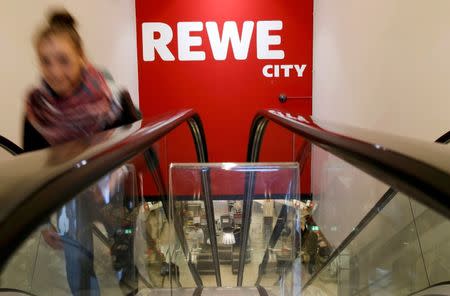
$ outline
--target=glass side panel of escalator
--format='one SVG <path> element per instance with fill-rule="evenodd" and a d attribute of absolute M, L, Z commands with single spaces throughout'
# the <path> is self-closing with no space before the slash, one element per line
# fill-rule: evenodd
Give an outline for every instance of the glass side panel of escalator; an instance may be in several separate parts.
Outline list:
<path fill-rule="evenodd" d="M 81 192 L 69 199 L 65 196 L 67 202 L 48 217 L 43 217 L 32 234 L 28 236 L 9 259 L 0 273 L 0 292 L 13 289 L 36 295 L 125 295 L 155 289 L 170 291 L 171 287 L 178 288 L 176 279 L 169 276 L 170 244 L 182 244 L 183 237 L 174 237 L 169 241 L 169 234 L 172 230 L 168 218 L 168 164 L 175 161 L 196 162 L 197 157 L 188 125 L 184 123 L 168 135 L 156 142 L 143 153 L 127 161 L 92 184 L 87 184 Z M 84 148 L 76 145 L 67 145 L 65 150 L 52 149 L 50 162 L 66 161 L 72 157 L 78 157 Z M 182 261 L 179 266 L 181 272 L 191 275 L 192 271 Z M 184 153 L 180 154 L 172 145 L 184 141 Z"/>
<path fill-rule="evenodd" d="M 0 279 L 2 288 L 12 288 L 28 292 L 37 295 L 70 295 L 79 293 L 89 295 L 99 295 L 100 291 L 113 295 L 122 290 L 128 292 L 137 286 L 137 274 L 132 264 L 133 260 L 130 246 L 134 237 L 136 226 L 135 221 L 140 211 L 137 202 L 136 169 L 130 162 L 122 166 L 104 177 L 98 182 L 88 187 L 47 218 L 27 239 L 12 257 L 2 271 Z M 99 231 L 96 236 L 95 230 Z"/>
<path fill-rule="evenodd" d="M 450 221 L 426 206 L 401 193 L 397 193 L 387 184 L 378 180 L 346 161 L 305 140 L 301 137 L 269 121 L 264 135 L 259 161 L 294 161 L 299 162 L 301 186 L 300 196 L 304 206 L 302 213 L 301 268 L 302 286 L 308 285 L 303 295 L 408 295 L 432 285 L 450 281 Z M 353 239 L 349 245 L 342 249 L 349 239 Z M 340 254 L 329 263 L 330 258 L 336 254 Z"/>
<path fill-rule="evenodd" d="M 381 211 L 335 259 L 322 269 L 311 285 L 307 287 L 305 295 L 316 295 L 320 291 L 326 295 L 409 295 L 433 285 L 450 281 L 450 268 L 449 249 L 450 235 L 448 230 L 450 225 L 449 221 L 432 210 L 414 201 L 402 193 L 397 193 L 393 198 Z M 446 293 L 441 295 L 450 295 L 450 291 Z"/>
<path fill-rule="evenodd" d="M 181 224 L 189 245 L 189 256 L 182 259 L 186 261 L 190 261 L 196 266 L 205 287 L 216 287 L 216 277 L 212 236 L 216 241 L 222 287 L 236 287 L 239 270 L 239 261 L 242 255 L 244 264 L 242 287 L 254 287 L 260 273 L 263 280 L 258 284 L 264 287 L 270 295 L 290 295 L 294 285 L 298 284 L 289 272 L 296 264 L 299 235 L 298 180 L 298 165 L 294 163 L 223 163 L 219 164 L 172 164 L 170 184 L 173 219 Z M 211 200 L 214 215 L 213 228 L 207 227 L 211 223 L 207 220 L 208 204 Z M 241 254 L 243 240 L 246 220 L 248 224 L 248 236 L 245 254 Z M 206 194 L 202 186 L 206 179 L 208 187 Z M 271 236 L 275 231 L 276 237 L 271 240 Z M 176 257 L 176 265 L 181 258 Z M 251 208 L 251 213 L 246 211 Z"/>
<path fill-rule="evenodd" d="M 174 203 L 169 205 L 166 198 L 159 194 L 159 181 L 164 182 L 163 178 L 151 177 L 164 151 L 156 145 L 150 154 L 140 155 L 125 163 L 82 191 L 47 218 L 27 239 L 11 258 L 1 274 L 1 287 L 19 290 L 37 295 L 134 295 L 192 295 L 202 286 L 202 295 L 259 295 L 260 291 L 254 286 L 264 255 L 269 254 L 263 273 L 264 279 L 260 284 L 267 286 L 267 295 L 289 295 L 296 280 L 287 276 L 295 264 L 296 237 L 299 216 L 296 207 L 296 197 L 298 169 L 296 164 L 234 165 L 184 165 L 181 175 L 172 174 L 171 196 Z M 250 172 L 254 172 L 254 190 L 249 199 L 252 215 L 249 221 L 249 242 L 245 256 L 245 287 L 236 287 L 240 240 L 240 229 L 243 223 L 242 208 L 245 195 L 245 182 Z M 202 196 L 202 172 L 205 167 L 209 168 L 210 186 L 212 209 L 217 219 L 213 220 L 218 249 L 219 268 L 222 276 L 222 288 L 217 288 L 216 273 L 204 270 L 215 268 L 212 261 L 211 238 L 208 230 L 199 230 L 207 224 L 208 216 Z M 278 234 L 277 240 L 270 247 L 269 240 L 275 229 Z M 171 206 L 175 208 L 176 219 L 168 219 Z"/>

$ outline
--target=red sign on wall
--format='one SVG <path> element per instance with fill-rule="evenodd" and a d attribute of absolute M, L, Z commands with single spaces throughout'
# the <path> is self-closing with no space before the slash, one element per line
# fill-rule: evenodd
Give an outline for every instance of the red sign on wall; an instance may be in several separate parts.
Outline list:
<path fill-rule="evenodd" d="M 193 108 L 199 112 L 203 122 L 211 161 L 245 161 L 249 133 L 251 122 L 257 110 L 268 108 L 283 109 L 294 113 L 311 114 L 311 100 L 293 100 L 283 104 L 278 100 L 280 94 L 297 97 L 311 97 L 312 89 L 312 34 L 313 0 L 230 0 L 226 1 L 206 0 L 161 1 L 149 0 L 136 0 L 140 104 L 144 116 L 150 116 L 184 108 Z"/>

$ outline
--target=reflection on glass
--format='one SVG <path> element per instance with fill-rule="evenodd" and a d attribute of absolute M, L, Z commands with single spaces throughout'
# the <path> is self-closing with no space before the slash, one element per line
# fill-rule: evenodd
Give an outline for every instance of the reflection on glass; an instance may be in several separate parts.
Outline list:
<path fill-rule="evenodd" d="M 149 289 L 163 289 L 195 287 L 196 283 L 193 278 L 193 271 L 185 259 L 188 249 L 183 232 L 168 223 L 168 167 L 172 161 L 184 161 L 195 162 L 197 157 L 188 123 L 184 123 L 156 142 L 144 153 L 135 157 L 103 177 L 94 184 L 86 188 L 54 213 L 45 218 L 46 222 L 27 238 L 2 271 L 0 277 L 0 288 L 13 288 L 38 295 L 99 295 L 126 295 Z M 51 150 L 49 162 L 54 165 L 76 157 L 85 149 L 102 139 L 95 136 L 93 141 L 80 141 Z M 81 170 L 89 162 L 80 158 L 74 167 Z M 183 149 L 178 149 L 183 142 Z M 62 196 L 66 201 L 68 196 Z"/>
<path fill-rule="evenodd" d="M 307 289 L 308 293 L 319 290 L 328 293 L 325 295 L 406 295 L 429 286 L 416 230 L 408 197 L 399 193 L 382 210 L 339 255 L 336 259 L 323 269 L 319 275 Z"/>
<path fill-rule="evenodd" d="M 291 163 L 243 164 L 171 164 L 170 185 L 174 228 L 181 227 L 187 242 L 188 254 L 184 260 L 193 265 L 200 276 L 205 287 L 216 287 L 216 277 L 220 271 L 222 286 L 229 287 L 236 286 L 245 226 L 249 222 L 249 231 L 246 250 L 242 257 L 244 261 L 243 286 L 250 287 L 257 285 L 263 286 L 274 295 L 282 294 L 292 290 L 294 283 L 298 286 L 298 281 L 292 279 L 292 271 L 298 254 L 300 234 L 299 209 L 300 202 L 297 195 L 298 177 L 298 165 Z M 244 208 L 247 197 L 253 211 L 247 222 Z M 215 238 L 217 246 L 218 267 L 214 264 L 214 243 L 211 238 Z M 250 196 L 246 195 L 248 184 L 254 182 L 254 187 Z M 212 201 L 213 211 L 208 213 L 207 203 Z M 205 191 L 203 187 L 205 179 L 210 181 L 206 184 L 211 191 Z M 209 221 L 213 221 L 213 227 L 209 226 Z M 216 237 L 212 237 L 212 229 Z M 204 193 L 211 192 L 210 196 Z"/>
<path fill-rule="evenodd" d="M 133 263 L 133 249 L 135 229 L 135 223 L 138 206 L 136 187 L 136 173 L 133 165 L 129 164 L 120 167 L 102 178 L 96 183 L 84 190 L 54 213 L 24 244 L 19 250 L 2 273 L 2 287 L 15 288 L 36 294 L 43 295 L 55 294 L 60 295 L 87 293 L 91 295 L 100 295 L 100 290 L 114 288 L 129 292 L 137 288 L 137 279 L 136 270 Z"/>
<path fill-rule="evenodd" d="M 166 251 L 165 250 L 170 243 L 167 239 L 169 230 L 163 207 L 161 202 L 145 202 L 140 208 L 136 223 L 136 232 L 134 244 L 135 255 L 134 260 L 135 260 L 137 269 L 142 280 L 143 280 L 153 287 L 165 287 L 165 279 L 164 274 L 161 274 L 161 265 L 168 260 Z"/>
<path fill-rule="evenodd" d="M 450 281 L 450 220 L 447 219 L 433 210 L 413 200 L 411 200 L 414 215 L 415 223 L 423 254 L 423 258 L 425 263 L 427 274 L 429 278 L 430 285 L 434 285 L 440 283 Z"/>

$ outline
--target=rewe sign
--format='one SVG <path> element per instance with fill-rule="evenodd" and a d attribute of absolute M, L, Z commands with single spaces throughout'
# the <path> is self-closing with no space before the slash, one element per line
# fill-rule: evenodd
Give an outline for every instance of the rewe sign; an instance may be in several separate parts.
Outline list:
<path fill-rule="evenodd" d="M 206 61 L 207 57 L 205 51 L 193 48 L 203 45 L 202 37 L 194 35 L 206 30 L 209 44 L 211 48 L 212 54 L 211 58 L 217 61 L 223 61 L 227 59 L 229 49 L 231 44 L 232 57 L 236 60 L 247 60 L 248 55 L 252 38 L 256 38 L 256 55 L 258 60 L 283 60 L 285 57 L 285 51 L 281 48 L 282 44 L 281 36 L 276 33 L 283 29 L 283 22 L 280 20 L 265 20 L 261 21 L 244 21 L 241 25 L 241 34 L 238 29 L 238 23 L 234 21 L 228 21 L 224 22 L 222 32 L 220 32 L 217 22 L 212 21 L 204 22 L 178 22 L 176 30 L 177 34 L 177 57 L 178 61 Z M 171 51 L 168 46 L 174 39 L 174 33 L 172 28 L 168 24 L 161 22 L 144 22 L 142 28 L 143 61 L 148 62 L 153 62 L 156 58 L 156 53 L 164 61 L 176 61 L 176 57 Z M 290 76 L 302 77 L 307 65 L 303 64 L 267 64 L 262 69 L 262 74 L 266 77 L 292 77 Z"/>
<path fill-rule="evenodd" d="M 138 71 L 139 106 L 145 118 L 158 118 L 162 115 L 191 107 L 198 112 L 203 124 L 210 162 L 246 162 L 249 133 L 256 112 L 263 109 L 282 110 L 291 114 L 309 115 L 312 111 L 312 99 L 291 99 L 293 97 L 312 97 L 313 39 L 313 0 L 176 0 L 172 1 L 150 0 L 136 0 L 136 39 Z M 163 163 L 196 161 L 195 146 L 187 124 L 183 124 L 155 144 L 155 150 Z M 260 160 L 271 162 L 292 161 L 295 154 L 292 147 L 301 147 L 301 141 L 279 127 L 267 127 Z M 302 178 L 302 192 L 308 192 L 307 185 L 309 181 Z M 279 100 L 281 93 L 290 99 L 283 103 Z M 117 62 L 128 63 L 127 58 Z"/>

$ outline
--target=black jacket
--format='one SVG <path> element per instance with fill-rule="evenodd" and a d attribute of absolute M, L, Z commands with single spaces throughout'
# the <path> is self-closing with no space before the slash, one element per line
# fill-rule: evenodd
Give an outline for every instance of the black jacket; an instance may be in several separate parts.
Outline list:
<path fill-rule="evenodd" d="M 132 102 L 130 95 L 127 91 L 123 91 L 120 93 L 121 105 L 123 110 L 120 118 L 111 125 L 106 127 L 105 130 L 118 127 L 124 125 L 130 124 L 138 120 L 142 119 L 142 115 Z M 46 148 L 50 146 L 48 142 L 44 138 L 30 123 L 26 117 L 24 121 L 23 140 L 23 144 L 24 152 L 28 152 Z"/>

